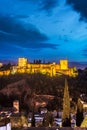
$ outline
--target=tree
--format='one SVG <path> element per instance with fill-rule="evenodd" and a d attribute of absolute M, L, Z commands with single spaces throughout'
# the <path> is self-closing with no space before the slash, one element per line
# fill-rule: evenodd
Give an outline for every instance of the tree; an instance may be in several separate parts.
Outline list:
<path fill-rule="evenodd" d="M 20 123 L 23 128 L 23 126 L 27 127 L 28 125 L 27 115 L 26 117 L 24 112 L 21 112 Z"/>
<path fill-rule="evenodd" d="M 83 127 L 87 128 L 87 115 L 82 122 L 80 127 L 85 128 Z"/>
<path fill-rule="evenodd" d="M 66 78 L 65 80 L 65 86 L 64 91 L 63 104 L 63 109 L 62 120 L 62 124 L 64 127 L 71 126 L 70 119 L 70 100 L 68 88 L 68 84 Z"/>
<path fill-rule="evenodd" d="M 35 122 L 34 111 L 34 106 L 32 110 L 32 115 L 31 126 L 34 127 L 35 127 Z"/>
<path fill-rule="evenodd" d="M 81 124 L 83 120 L 83 106 L 81 102 L 81 99 L 79 98 L 77 103 L 77 107 L 76 120 L 76 125 L 79 127 Z"/>
<path fill-rule="evenodd" d="M 53 125 L 54 119 L 53 115 L 49 112 L 47 112 L 43 120 L 43 126 L 47 127 L 50 126 L 51 127 Z"/>

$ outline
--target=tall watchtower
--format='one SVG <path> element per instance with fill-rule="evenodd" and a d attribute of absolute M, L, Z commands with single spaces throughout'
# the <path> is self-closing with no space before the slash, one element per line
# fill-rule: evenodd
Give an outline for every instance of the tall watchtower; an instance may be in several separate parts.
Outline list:
<path fill-rule="evenodd" d="M 60 60 L 60 66 L 61 70 L 67 70 L 68 68 L 68 60 Z"/>
<path fill-rule="evenodd" d="M 18 66 L 21 67 L 26 67 L 27 66 L 27 62 L 28 62 L 26 58 L 19 58 L 18 61 Z"/>

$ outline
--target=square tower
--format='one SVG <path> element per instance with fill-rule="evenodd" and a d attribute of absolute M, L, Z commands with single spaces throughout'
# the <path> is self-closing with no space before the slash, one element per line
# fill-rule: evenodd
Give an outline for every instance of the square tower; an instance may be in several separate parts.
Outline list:
<path fill-rule="evenodd" d="M 26 58 L 19 58 L 18 61 L 18 66 L 21 67 L 26 67 L 27 66 L 27 62 L 28 62 Z"/>
<path fill-rule="evenodd" d="M 68 60 L 60 60 L 60 69 L 63 70 L 67 70 L 68 68 Z"/>

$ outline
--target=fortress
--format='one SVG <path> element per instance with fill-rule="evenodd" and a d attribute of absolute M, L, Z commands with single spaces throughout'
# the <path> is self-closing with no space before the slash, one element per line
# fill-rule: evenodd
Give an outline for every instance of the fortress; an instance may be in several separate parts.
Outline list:
<path fill-rule="evenodd" d="M 32 63 L 28 63 L 28 62 L 27 58 L 20 58 L 19 57 L 17 66 L 12 66 L 10 70 L 4 71 L 0 71 L 0 75 L 6 75 L 20 73 L 30 73 L 28 74 L 39 73 L 46 74 L 50 76 L 69 75 L 67 76 L 75 77 L 79 74 L 78 73 L 76 69 L 76 67 L 70 68 L 68 66 L 68 60 L 60 60 L 60 63 L 58 64 L 54 62 L 52 63 L 41 63 L 41 62 L 40 60 L 36 62 Z"/>

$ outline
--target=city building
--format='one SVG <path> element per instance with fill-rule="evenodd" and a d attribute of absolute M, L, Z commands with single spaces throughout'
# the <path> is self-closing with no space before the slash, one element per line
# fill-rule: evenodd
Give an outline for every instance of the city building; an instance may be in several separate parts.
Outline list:
<path fill-rule="evenodd" d="M 70 68 L 68 65 L 68 60 L 60 60 L 60 63 L 58 64 L 54 62 L 52 63 L 42 63 L 40 62 L 28 63 L 28 60 L 25 58 L 20 58 L 19 57 L 17 66 L 12 66 L 10 71 L 9 69 L 7 73 L 5 72 L 1 72 L 0 70 L 0 75 L 6 75 L 20 73 L 30 73 L 28 74 L 39 73 L 46 74 L 50 76 L 54 76 L 67 75 L 72 77 L 76 77 L 78 74 L 77 69 L 76 71 L 76 67 Z"/>
<path fill-rule="evenodd" d="M 0 67 L 4 66 L 2 65 L 4 64 L 0 62 Z"/>
<path fill-rule="evenodd" d="M 14 113 L 19 113 L 19 101 L 17 100 L 16 99 L 13 103 L 13 107 L 16 109 Z"/>
<path fill-rule="evenodd" d="M 5 119 L 0 120 L 0 130 L 11 130 L 11 126 L 10 119 L 9 118 L 5 118 Z"/>

